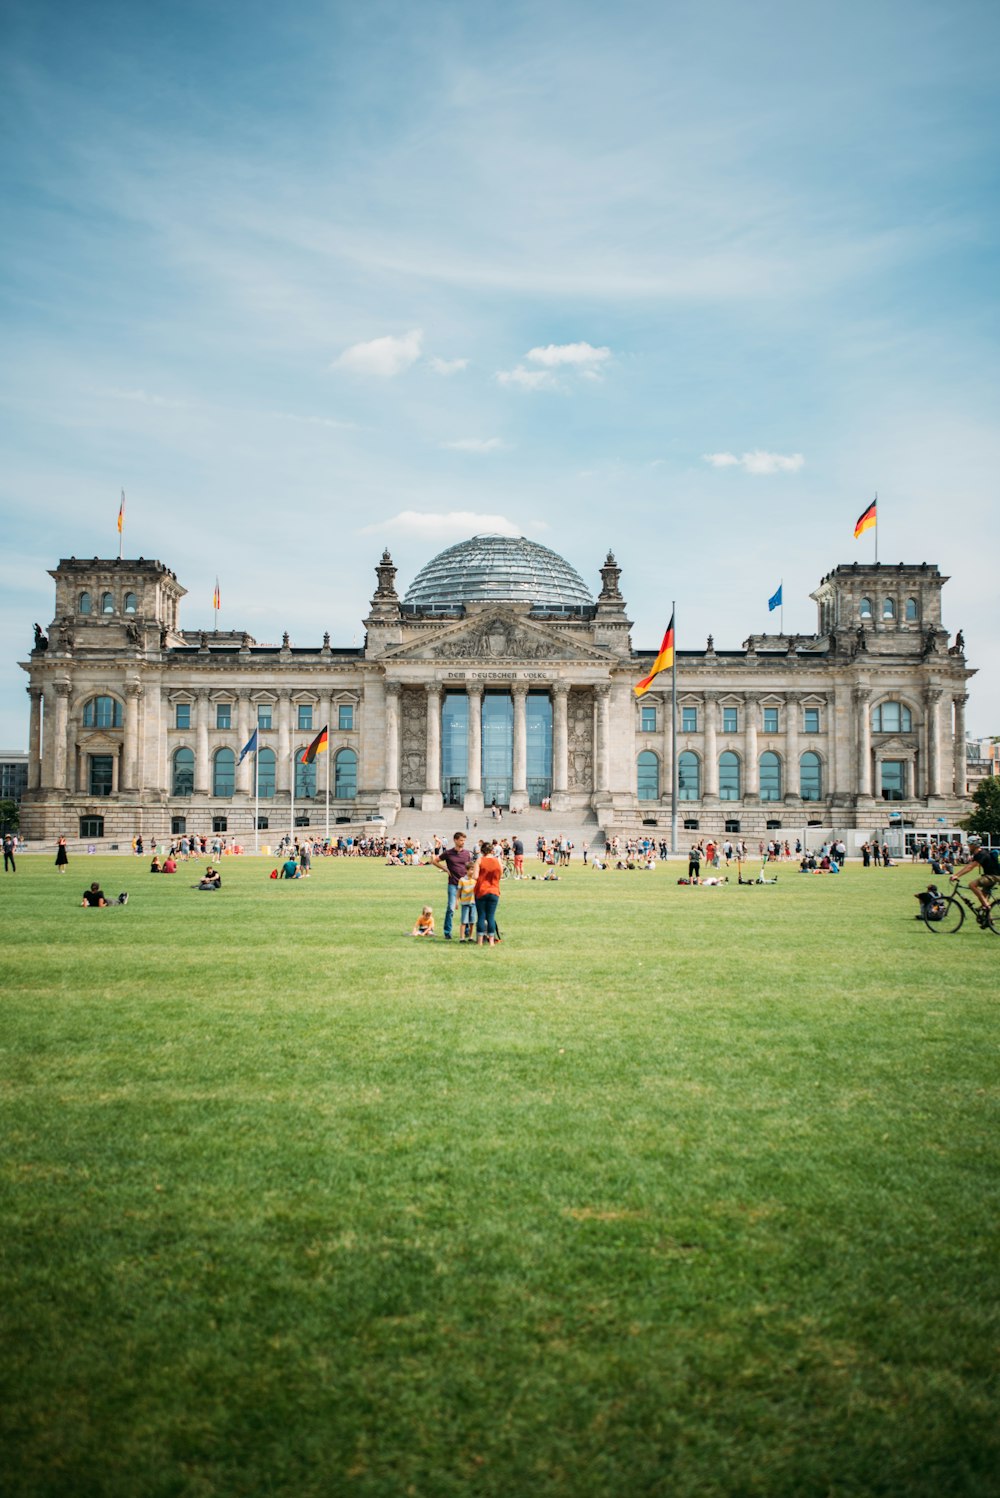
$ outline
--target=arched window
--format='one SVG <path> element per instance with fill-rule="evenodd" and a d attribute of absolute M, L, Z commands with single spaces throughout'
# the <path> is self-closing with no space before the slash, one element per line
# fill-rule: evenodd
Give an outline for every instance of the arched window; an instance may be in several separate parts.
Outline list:
<path fill-rule="evenodd" d="M 214 797 L 225 798 L 232 797 L 234 792 L 235 770 L 235 755 L 232 749 L 223 748 L 216 751 L 213 761 L 213 784 L 212 793 Z"/>
<path fill-rule="evenodd" d="M 656 801 L 659 797 L 659 759 L 654 751 L 644 751 L 638 755 L 637 770 L 637 795 L 639 801 Z"/>
<path fill-rule="evenodd" d="M 80 594 L 78 602 L 78 612 L 82 615 L 89 615 L 92 610 L 92 604 L 89 592 L 84 592 Z"/>
<path fill-rule="evenodd" d="M 860 600 L 859 612 L 861 620 L 871 620 L 872 616 L 872 604 L 869 598 L 865 597 Z"/>
<path fill-rule="evenodd" d="M 782 794 L 781 783 L 781 763 L 778 755 L 772 752 L 765 752 L 760 758 L 759 780 L 761 801 L 773 802 L 780 801 Z"/>
<path fill-rule="evenodd" d="M 342 749 L 337 753 L 334 765 L 334 797 L 339 800 L 350 800 L 356 798 L 357 786 L 357 755 L 353 749 Z"/>
<path fill-rule="evenodd" d="M 719 757 L 719 796 L 722 801 L 736 801 L 740 799 L 741 790 L 740 783 L 740 761 L 738 755 L 728 750 Z"/>
<path fill-rule="evenodd" d="M 107 695 L 102 695 L 91 699 L 85 704 L 83 712 L 83 723 L 85 727 L 98 728 L 120 728 L 122 724 L 122 706 L 118 700 Z"/>
<path fill-rule="evenodd" d="M 910 709 L 896 700 L 883 703 L 874 709 L 872 716 L 872 732 L 910 732 L 912 727 L 912 719 Z"/>
<path fill-rule="evenodd" d="M 103 615 L 110 615 L 114 613 L 114 602 L 113 595 L 109 592 L 102 594 L 101 605 L 101 611 Z"/>
<path fill-rule="evenodd" d="M 919 618 L 919 609 L 917 600 L 913 598 L 909 598 L 906 602 L 905 609 L 905 618 L 907 622 L 916 622 Z"/>
<path fill-rule="evenodd" d="M 885 598 L 883 603 L 882 616 L 884 620 L 894 620 L 896 617 L 896 609 L 894 600 L 890 598 Z"/>
<path fill-rule="evenodd" d="M 177 796 L 189 796 L 193 794 L 194 784 L 194 767 L 195 761 L 194 752 L 189 748 L 182 747 L 177 749 L 173 756 L 172 795 Z"/>
<path fill-rule="evenodd" d="M 309 764 L 302 764 L 302 758 L 308 746 L 302 746 L 295 754 L 295 800 L 312 799 L 316 797 L 316 760 Z"/>
<path fill-rule="evenodd" d="M 260 799 L 269 799 L 274 797 L 276 786 L 276 759 L 275 750 L 268 748 L 262 748 L 258 751 L 257 760 L 257 789 Z"/>
<path fill-rule="evenodd" d="M 685 751 L 678 757 L 678 799 L 684 801 L 696 801 L 700 799 L 700 762 L 697 754 L 691 751 Z"/>
<path fill-rule="evenodd" d="M 137 611 L 137 600 L 136 595 L 132 592 L 125 593 L 124 604 L 124 612 L 127 614 L 135 614 Z"/>
<path fill-rule="evenodd" d="M 812 752 L 807 752 L 800 757 L 800 795 L 803 802 L 817 802 L 821 799 L 822 789 L 822 779 L 821 762 L 819 756 Z"/>

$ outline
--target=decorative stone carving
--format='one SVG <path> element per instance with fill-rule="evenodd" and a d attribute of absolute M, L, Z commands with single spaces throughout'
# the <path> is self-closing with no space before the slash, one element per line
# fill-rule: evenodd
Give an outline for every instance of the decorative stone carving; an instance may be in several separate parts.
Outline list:
<path fill-rule="evenodd" d="M 400 791 L 405 800 L 412 794 L 419 794 L 424 790 L 426 775 L 426 721 L 427 697 L 424 687 L 403 689 L 400 699 L 401 743 L 400 776 Z"/>
<path fill-rule="evenodd" d="M 592 697 L 588 690 L 570 692 L 568 700 L 569 780 L 569 790 L 589 791 L 593 784 L 593 714 Z"/>

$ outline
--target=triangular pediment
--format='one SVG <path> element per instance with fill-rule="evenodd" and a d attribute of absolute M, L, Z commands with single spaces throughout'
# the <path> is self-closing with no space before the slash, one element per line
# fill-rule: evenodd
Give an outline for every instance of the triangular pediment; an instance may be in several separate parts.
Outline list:
<path fill-rule="evenodd" d="M 580 640 L 549 625 L 526 618 L 524 614 L 497 607 L 476 614 L 387 649 L 382 658 L 397 661 L 423 660 L 441 662 L 507 663 L 549 661 L 609 664 L 613 653 L 584 640 Z"/>

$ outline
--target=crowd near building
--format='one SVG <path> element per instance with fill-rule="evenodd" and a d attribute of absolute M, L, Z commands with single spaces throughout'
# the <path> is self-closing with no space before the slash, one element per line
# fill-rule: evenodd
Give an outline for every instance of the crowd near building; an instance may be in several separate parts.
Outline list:
<path fill-rule="evenodd" d="M 670 826 L 672 781 L 671 676 L 664 672 L 640 701 L 633 692 L 657 653 L 633 648 L 618 564 L 608 553 L 595 595 L 563 557 L 525 538 L 476 536 L 433 557 L 400 598 L 388 550 L 375 567 L 376 583 L 361 645 L 260 643 L 243 631 L 191 632 L 180 627 L 184 587 L 161 561 L 66 558 L 55 569 L 55 615 L 24 663 L 30 700 L 29 749 L 21 828 L 31 839 L 131 840 L 138 830 L 157 840 L 194 830 L 228 834 L 251 844 L 256 835 L 398 822 L 401 811 L 478 813 L 491 806 L 619 832 Z M 783 826 L 865 827 L 953 824 L 965 813 L 967 664 L 961 632 L 953 638 L 941 619 L 944 578 L 934 564 L 838 565 L 815 588 L 816 633 L 751 635 L 738 649 L 678 649 L 676 661 L 677 818 L 680 834 L 762 837 Z M 325 727 L 325 752 L 304 763 L 305 751 Z"/>

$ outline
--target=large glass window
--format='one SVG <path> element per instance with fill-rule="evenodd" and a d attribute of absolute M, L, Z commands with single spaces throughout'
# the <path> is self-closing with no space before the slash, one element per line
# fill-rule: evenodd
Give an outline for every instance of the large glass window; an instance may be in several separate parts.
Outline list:
<path fill-rule="evenodd" d="M 295 752 L 295 800 L 313 799 L 316 795 L 316 761 L 306 764 L 301 761 L 309 745 L 305 745 Z"/>
<path fill-rule="evenodd" d="M 102 594 L 101 605 L 101 612 L 105 615 L 110 615 L 114 613 L 114 602 L 113 595 L 109 592 Z"/>
<path fill-rule="evenodd" d="M 681 731 L 685 733 L 694 733 L 698 731 L 698 709 L 694 706 L 683 706 L 681 710 Z"/>
<path fill-rule="evenodd" d="M 881 762 L 880 766 L 881 794 L 882 799 L 889 801 L 899 801 L 904 799 L 905 789 L 905 761 L 886 760 Z"/>
<path fill-rule="evenodd" d="M 865 597 L 860 600 L 860 610 L 859 608 L 860 617 L 863 621 L 872 619 L 872 604 L 870 599 Z"/>
<path fill-rule="evenodd" d="M 499 806 L 509 805 L 512 780 L 513 726 L 513 704 L 511 696 L 505 692 L 486 692 L 483 697 L 482 718 L 482 777 L 484 802 L 488 806 L 495 800 Z"/>
<path fill-rule="evenodd" d="M 262 799 L 269 799 L 274 797 L 276 788 L 276 755 L 274 750 L 266 747 L 259 750 L 257 756 L 257 794 Z"/>
<path fill-rule="evenodd" d="M 719 756 L 719 792 L 720 800 L 727 801 L 739 800 L 741 792 L 740 781 L 740 759 L 735 753 L 728 751 Z"/>
<path fill-rule="evenodd" d="M 659 799 L 659 758 L 653 751 L 644 751 L 638 755 L 637 770 L 637 796 L 639 801 L 654 801 Z"/>
<path fill-rule="evenodd" d="M 213 760 L 213 792 L 214 797 L 227 798 L 234 794 L 235 769 L 235 755 L 232 749 L 222 748 L 217 751 Z"/>
<path fill-rule="evenodd" d="M 656 717 L 656 707 L 653 705 L 642 705 L 640 709 L 640 731 L 644 733 L 651 733 L 656 731 L 657 724 Z"/>
<path fill-rule="evenodd" d="M 80 818 L 80 838 L 85 839 L 96 839 L 104 837 L 104 816 L 86 816 Z"/>
<path fill-rule="evenodd" d="M 191 726 L 191 704 L 187 702 L 180 702 L 175 704 L 175 729 L 189 730 Z"/>
<path fill-rule="evenodd" d="M 137 611 L 137 600 L 136 595 L 132 592 L 126 592 L 124 600 L 124 613 L 134 615 Z"/>
<path fill-rule="evenodd" d="M 872 717 L 872 731 L 877 732 L 891 732 L 910 731 L 912 726 L 912 720 L 909 708 L 896 701 L 889 701 L 881 704 L 874 709 Z"/>
<path fill-rule="evenodd" d="M 257 725 L 260 730 L 270 730 L 272 727 L 272 703 L 259 703 L 257 707 Z"/>
<path fill-rule="evenodd" d="M 78 602 L 78 610 L 81 615 L 89 615 L 92 611 L 92 607 L 91 596 L 87 591 L 80 594 Z"/>
<path fill-rule="evenodd" d="M 763 710 L 763 731 L 767 734 L 777 734 L 779 731 L 779 709 L 776 707 L 765 707 Z"/>
<path fill-rule="evenodd" d="M 338 709 L 338 730 L 341 732 L 352 732 L 354 728 L 354 709 L 353 704 L 339 704 Z"/>
<path fill-rule="evenodd" d="M 678 799 L 682 801 L 695 801 L 700 799 L 700 762 L 698 756 L 690 751 L 686 751 L 678 756 Z"/>
<path fill-rule="evenodd" d="M 909 598 L 906 602 L 905 609 L 905 618 L 907 622 L 916 622 L 919 618 L 919 610 L 917 600 L 913 598 Z"/>
<path fill-rule="evenodd" d="M 442 790 L 445 805 L 461 805 L 467 788 L 468 713 L 469 700 L 464 693 L 446 693 L 442 707 L 441 747 L 442 751 Z"/>
<path fill-rule="evenodd" d="M 194 786 L 194 771 L 195 759 L 194 752 L 189 748 L 183 747 L 176 750 L 173 757 L 172 794 L 176 796 L 189 796 L 193 794 Z"/>
<path fill-rule="evenodd" d="M 822 791 L 822 777 L 821 762 L 819 756 L 811 751 L 801 755 L 800 764 L 800 795 L 803 802 L 817 802 L 821 799 Z"/>
<path fill-rule="evenodd" d="M 120 728 L 122 724 L 122 707 L 120 702 L 109 696 L 102 695 L 91 699 L 85 705 L 83 715 L 84 727 L 109 728 Z"/>
<path fill-rule="evenodd" d="M 90 755 L 89 794 L 93 797 L 106 797 L 111 795 L 113 780 L 113 755 Z"/>
<path fill-rule="evenodd" d="M 301 731 L 308 731 L 313 729 L 313 708 L 312 704 L 299 704 L 297 710 L 297 728 Z"/>
<path fill-rule="evenodd" d="M 547 693 L 529 693 L 526 700 L 526 750 L 527 786 L 530 805 L 538 805 L 551 795 L 552 781 L 552 701 Z"/>
<path fill-rule="evenodd" d="M 760 792 L 760 798 L 762 802 L 775 802 L 780 800 L 782 795 L 781 780 L 781 762 L 777 754 L 770 752 L 765 752 L 760 758 L 759 778 Z"/>
<path fill-rule="evenodd" d="M 355 799 L 357 791 L 357 755 L 353 749 L 342 749 L 337 753 L 334 764 L 334 797 L 339 800 Z"/>
<path fill-rule="evenodd" d="M 812 707 L 808 707 L 804 709 L 804 732 L 807 734 L 818 734 L 820 731 L 820 712 L 818 708 Z"/>
<path fill-rule="evenodd" d="M 732 706 L 728 707 L 723 707 L 722 716 L 722 730 L 724 733 L 731 734 L 737 733 L 739 728 L 738 719 L 738 708 Z"/>
<path fill-rule="evenodd" d="M 229 730 L 232 726 L 232 704 L 227 702 L 220 702 L 216 704 L 216 728 L 220 730 Z"/>
<path fill-rule="evenodd" d="M 882 612 L 884 620 L 894 620 L 896 616 L 896 609 L 894 601 L 890 598 L 885 598 L 883 604 L 883 608 Z"/>

